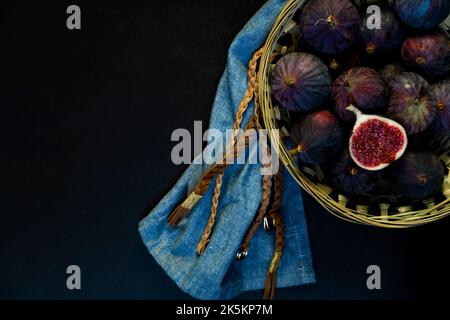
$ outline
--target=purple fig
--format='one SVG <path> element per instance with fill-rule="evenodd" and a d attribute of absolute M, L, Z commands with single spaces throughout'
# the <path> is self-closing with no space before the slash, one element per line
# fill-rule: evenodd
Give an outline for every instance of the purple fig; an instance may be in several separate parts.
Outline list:
<path fill-rule="evenodd" d="M 405 40 L 402 47 L 401 52 L 402 57 L 408 65 L 416 69 L 428 78 L 435 78 L 447 75 L 450 69 L 450 44 L 446 35 L 441 32 L 430 34 L 420 36 L 410 37 Z"/>
<path fill-rule="evenodd" d="M 295 144 L 299 159 L 304 162 L 310 164 L 321 164 L 335 157 L 344 147 L 344 132 L 339 122 L 333 114 L 326 110 L 314 112 L 303 117 L 295 124 L 291 131 L 290 136 Z"/>
<path fill-rule="evenodd" d="M 292 111 L 298 111 L 303 112 L 310 111 L 319 107 L 325 102 L 329 95 L 331 84 L 331 78 L 327 66 L 318 58 L 312 54 L 304 53 L 292 53 L 283 57 L 277 62 L 275 71 L 272 78 L 272 91 L 275 98 L 283 107 Z"/>
<path fill-rule="evenodd" d="M 385 83 L 389 86 L 390 82 L 395 79 L 395 77 L 404 72 L 406 71 L 400 63 L 391 63 L 393 64 L 388 64 L 383 67 L 379 70 L 380 75 Z"/>
<path fill-rule="evenodd" d="M 332 87 L 332 95 L 336 113 L 341 120 L 348 122 L 355 122 L 355 115 L 346 109 L 351 103 L 364 112 L 373 113 L 378 113 L 383 111 L 387 103 L 386 85 L 379 74 L 375 70 L 364 67 L 359 67 L 348 70 L 335 80 Z"/>
<path fill-rule="evenodd" d="M 347 50 L 354 42 L 359 32 L 360 24 L 360 19 L 359 14 L 355 6 L 348 0 L 311 0 L 306 4 L 301 13 L 300 22 L 305 40 L 309 44 L 316 50 L 323 53 L 333 54 Z"/>
<path fill-rule="evenodd" d="M 430 85 L 424 78 L 417 74 L 409 72 L 405 72 L 397 76 L 391 83 L 391 96 L 387 112 L 388 116 L 403 125 L 409 136 L 425 130 L 429 126 L 436 116 L 436 100 Z"/>
<path fill-rule="evenodd" d="M 408 147 L 409 150 L 424 151 L 432 151 L 437 142 L 439 146 L 442 143 L 438 142 L 440 136 L 432 128 L 434 120 L 431 125 L 425 130 L 413 135 L 409 136 L 408 139 L 409 142 Z"/>
<path fill-rule="evenodd" d="M 423 200 L 439 192 L 442 187 L 444 179 L 444 168 L 438 157 L 434 153 L 425 151 L 409 151 L 390 168 L 392 184 L 393 189 L 395 193 L 410 200 Z"/>
<path fill-rule="evenodd" d="M 346 195 L 353 196 L 366 195 L 375 189 L 380 178 L 380 173 L 378 172 L 369 171 L 362 169 L 355 164 L 347 149 L 338 157 L 336 162 L 332 164 L 329 173 L 331 183 L 341 192 Z"/>
<path fill-rule="evenodd" d="M 446 136 L 450 135 L 450 79 L 447 79 L 431 86 L 431 87 L 436 99 L 437 113 L 435 118 L 430 127 L 433 132 L 440 136 Z"/>
<path fill-rule="evenodd" d="M 362 42 L 365 50 L 368 54 L 373 55 L 383 54 L 389 52 L 390 50 L 400 48 L 404 38 L 404 31 L 402 26 L 394 11 L 389 7 L 383 6 L 379 8 L 381 13 L 380 20 L 381 24 L 380 28 L 369 28 L 367 19 L 373 15 L 371 14 L 367 14 L 363 17 L 360 36 Z"/>
<path fill-rule="evenodd" d="M 329 66 L 332 77 L 334 76 L 335 78 L 342 74 L 343 72 L 353 68 L 362 66 L 362 62 L 356 50 L 351 50 L 344 53 L 332 55 L 325 55 L 318 56 Z"/>
<path fill-rule="evenodd" d="M 431 29 L 437 26 L 446 19 L 450 12 L 450 0 L 395 0 L 395 10 L 404 23 L 414 28 L 423 29 Z"/>

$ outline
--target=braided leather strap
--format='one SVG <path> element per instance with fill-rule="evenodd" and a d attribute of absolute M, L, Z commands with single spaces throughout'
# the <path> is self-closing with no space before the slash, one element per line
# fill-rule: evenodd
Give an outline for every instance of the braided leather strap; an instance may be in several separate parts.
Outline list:
<path fill-rule="evenodd" d="M 168 224 L 173 227 L 178 225 L 189 213 L 207 191 L 213 179 L 222 174 L 231 162 L 229 159 L 231 153 L 230 150 L 235 150 L 231 155 L 235 157 L 241 153 L 244 148 L 235 148 L 237 140 L 237 130 L 240 128 L 243 116 L 254 96 L 255 88 L 257 88 L 256 71 L 259 60 L 263 52 L 263 48 L 262 48 L 256 52 L 249 63 L 248 74 L 248 83 L 245 95 L 238 108 L 233 128 L 232 142 L 227 148 L 225 155 L 221 164 L 217 164 L 212 167 L 204 174 L 194 190 L 182 204 L 177 206 L 168 218 Z M 220 189 L 220 184 L 215 192 L 216 194 Z M 253 121 L 250 125 L 254 125 Z M 209 220 L 213 221 L 216 219 L 211 219 Z"/>
<path fill-rule="evenodd" d="M 281 171 L 276 174 L 276 175 L 274 179 L 274 192 L 273 201 L 270 212 L 279 212 L 280 210 L 282 198 L 283 188 L 283 177 Z M 272 218 L 270 214 L 268 214 L 264 219 L 264 229 L 269 232 L 273 230 L 275 227 L 276 223 L 274 219 Z"/>
<path fill-rule="evenodd" d="M 279 212 L 271 212 L 270 214 L 271 218 L 275 220 L 275 228 L 276 232 L 275 239 L 275 251 L 270 264 L 266 279 L 265 287 L 264 292 L 263 299 L 268 299 L 272 300 L 275 296 L 276 282 L 276 275 L 279 264 L 281 260 L 283 249 L 285 244 L 284 233 L 284 228 L 281 215 Z"/>
<path fill-rule="evenodd" d="M 275 233 L 275 249 L 269 268 L 266 279 L 264 294 L 263 299 L 274 299 L 275 295 L 276 283 L 276 275 L 279 264 L 280 263 L 285 243 L 284 232 L 284 228 L 282 218 L 280 211 L 282 197 L 283 185 L 283 180 L 282 171 L 280 170 L 277 174 L 275 178 L 275 185 L 274 187 L 275 191 L 273 204 L 270 212 L 269 217 L 274 221 Z"/>
<path fill-rule="evenodd" d="M 264 219 L 267 214 L 271 199 L 272 179 L 273 176 L 269 175 L 264 175 L 262 179 L 262 195 L 260 207 L 258 212 L 244 239 L 238 252 L 236 255 L 236 260 L 241 260 L 247 256 L 251 241 Z M 266 136 L 260 135 L 260 145 L 264 152 L 262 152 L 263 158 L 262 156 L 263 165 L 266 169 L 270 164 L 270 152 L 268 142 Z M 255 101 L 255 112 L 254 116 L 256 120 L 256 124 L 258 129 L 262 128 L 259 121 L 259 116 L 260 108 L 259 110 L 258 88 L 256 88 Z"/>
<path fill-rule="evenodd" d="M 213 199 L 212 203 L 210 216 L 206 227 L 198 244 L 197 249 L 197 254 L 202 255 L 206 248 L 209 243 L 210 237 L 212 233 L 216 218 L 218 205 L 219 203 L 220 192 L 223 180 L 224 172 L 221 173 L 216 176 L 216 184 L 214 190 Z M 243 144 L 238 144 L 234 152 L 234 157 L 238 157 L 242 152 L 248 145 L 251 137 L 246 135 L 245 140 Z M 255 129 L 256 125 L 252 116 L 245 130 Z M 211 173 L 211 176 L 214 177 L 214 173 Z M 215 165 L 218 167 L 220 165 Z"/>

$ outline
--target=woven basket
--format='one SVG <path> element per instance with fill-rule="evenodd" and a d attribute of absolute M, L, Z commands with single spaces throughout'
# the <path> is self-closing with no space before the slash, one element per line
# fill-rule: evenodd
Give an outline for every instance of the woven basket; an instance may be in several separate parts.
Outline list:
<path fill-rule="evenodd" d="M 283 55 L 293 50 L 293 47 L 288 47 L 279 42 L 280 38 L 299 27 L 292 19 L 294 15 L 309 0 L 289 0 L 278 17 L 266 41 L 261 59 L 258 73 L 259 97 L 264 124 L 268 132 L 274 150 L 278 152 L 281 161 L 295 180 L 299 183 L 301 187 L 322 205 L 326 210 L 340 218 L 350 222 L 386 228 L 407 228 L 425 224 L 441 219 L 450 214 L 450 138 L 441 139 L 433 142 L 431 147 L 446 166 L 446 176 L 441 194 L 421 202 L 402 203 L 385 201 L 376 204 L 358 203 L 336 192 L 320 178 L 321 174 L 319 167 L 299 167 L 295 156 L 291 155 L 284 139 L 284 133 L 280 134 L 280 129 L 287 134 L 287 131 L 283 128 L 284 120 L 288 114 L 284 109 L 280 109 L 272 99 L 270 84 L 271 74 L 273 70 L 273 55 Z M 448 33 L 448 27 L 443 25 L 444 31 Z"/>

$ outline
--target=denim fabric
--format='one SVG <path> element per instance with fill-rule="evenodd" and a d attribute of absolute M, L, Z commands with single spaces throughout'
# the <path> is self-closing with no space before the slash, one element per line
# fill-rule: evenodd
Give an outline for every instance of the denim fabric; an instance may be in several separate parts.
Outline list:
<path fill-rule="evenodd" d="M 142 239 L 153 257 L 182 290 L 198 299 L 230 299 L 247 290 L 258 290 L 264 288 L 265 280 L 274 248 L 274 233 L 266 233 L 261 227 L 254 238 L 247 258 L 239 262 L 235 260 L 235 255 L 258 209 L 261 198 L 261 182 L 260 165 L 233 165 L 226 171 L 222 188 L 215 227 L 209 244 L 203 256 L 197 256 L 196 247 L 209 218 L 211 202 L 214 184 L 185 220 L 176 228 L 168 228 L 166 219 L 175 206 L 185 199 L 199 180 L 207 166 L 193 164 L 185 172 L 174 187 L 140 224 L 139 229 Z M 210 128 L 218 129 L 223 131 L 232 127 L 236 110 L 246 90 L 246 76 L 248 63 L 254 52 L 262 46 L 280 10 L 286 3 L 282 0 L 269 0 L 248 23 L 235 39 L 229 49 L 227 66 L 218 88 L 211 115 Z M 313 267 L 300 187 L 284 170 L 284 191 L 281 211 L 284 217 L 286 245 L 278 272 L 277 286 L 281 288 L 315 282 Z M 243 123 L 254 110 L 251 104 Z"/>

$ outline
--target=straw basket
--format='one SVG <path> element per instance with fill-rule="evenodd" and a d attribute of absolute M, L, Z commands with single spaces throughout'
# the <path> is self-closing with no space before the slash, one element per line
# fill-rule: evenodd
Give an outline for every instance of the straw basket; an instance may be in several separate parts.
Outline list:
<path fill-rule="evenodd" d="M 326 210 L 340 218 L 350 222 L 386 228 L 407 228 L 429 223 L 445 217 L 450 214 L 450 137 L 437 140 L 432 142 L 433 151 L 438 155 L 447 168 L 445 172 L 446 176 L 441 194 L 421 202 L 401 203 L 394 201 L 384 201 L 376 203 L 358 203 L 334 191 L 321 177 L 320 169 L 312 167 L 298 166 L 295 156 L 290 154 L 283 134 L 279 134 L 289 114 L 283 109 L 279 108 L 272 99 L 270 87 L 271 74 L 273 70 L 273 56 L 277 54 L 285 54 L 294 50 L 288 46 L 284 46 L 279 39 L 299 27 L 292 19 L 295 13 L 303 7 L 308 0 L 289 0 L 277 19 L 267 39 L 261 59 L 258 73 L 259 97 L 264 124 L 269 133 L 269 137 L 274 148 L 278 152 L 281 161 L 295 180 L 300 184 L 302 188 L 321 204 Z M 448 34 L 449 27 L 443 25 L 442 29 Z"/>

